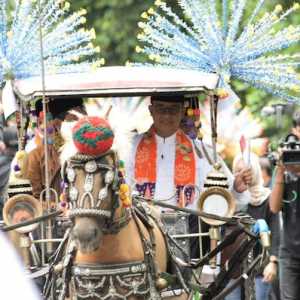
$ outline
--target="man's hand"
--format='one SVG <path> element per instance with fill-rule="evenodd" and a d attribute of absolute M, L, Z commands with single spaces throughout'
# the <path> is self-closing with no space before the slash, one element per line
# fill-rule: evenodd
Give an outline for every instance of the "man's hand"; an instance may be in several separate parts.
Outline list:
<path fill-rule="evenodd" d="M 271 283 L 275 278 L 277 274 L 277 264 L 273 263 L 274 262 L 269 262 L 265 268 L 264 267 L 263 276 L 263 281 L 266 282 Z"/>
<path fill-rule="evenodd" d="M 248 185 L 251 183 L 252 179 L 252 173 L 251 168 L 247 167 L 245 167 L 238 172 L 234 174 L 235 178 L 234 183 L 234 187 L 235 191 L 240 193 L 243 192 L 248 189 Z"/>

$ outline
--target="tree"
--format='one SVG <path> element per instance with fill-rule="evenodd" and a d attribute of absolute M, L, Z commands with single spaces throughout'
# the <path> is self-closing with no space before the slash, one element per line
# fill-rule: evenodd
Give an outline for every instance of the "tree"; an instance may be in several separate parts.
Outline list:
<path fill-rule="evenodd" d="M 77 10 L 80 8 L 87 8 L 87 25 L 95 28 L 97 37 L 95 43 L 101 47 L 101 55 L 106 59 L 106 65 L 123 65 L 128 61 L 139 61 L 143 58 L 134 51 L 138 41 L 136 37 L 139 31 L 137 24 L 141 19 L 141 13 L 154 5 L 154 0 L 103 0 L 99 1 L 87 0 L 77 0 L 72 2 L 72 9 Z M 271 97 L 267 94 L 245 85 L 239 82 L 233 82 L 234 88 L 240 96 L 242 107 L 248 106 L 253 114 L 262 120 L 260 113 L 262 108 L 268 103 L 275 103 L 280 101 Z M 294 4 L 294 0 L 280 0 L 275 3 L 267 0 L 265 5 L 269 12 L 273 10 L 276 4 L 280 4 L 286 9 L 290 7 Z M 300 18 L 300 14 L 292 14 L 285 22 L 289 24 L 299 24 Z M 271 133 L 278 132 L 278 130 L 269 129 L 274 119 L 264 120 L 263 121 L 268 132 Z M 177 1 L 171 0 L 167 0 L 167 4 L 172 7 L 175 11 L 179 11 Z M 250 14 L 254 7 L 256 1 L 248 1 L 247 12 Z M 292 48 L 299 51 L 300 46 L 298 45 Z"/>
<path fill-rule="evenodd" d="M 140 60 L 137 53 L 135 53 L 135 48 L 138 43 L 137 36 L 139 29 L 137 25 L 141 18 L 140 15 L 146 10 L 154 4 L 154 0 L 102 0 L 100 1 L 84 0 L 73 1 L 71 7 L 74 11 L 84 7 L 87 11 L 87 25 L 90 27 L 94 27 L 96 32 L 96 39 L 95 44 L 102 48 L 101 55 L 106 59 L 106 65 L 123 65 L 128 61 L 136 61 Z M 165 1 L 174 6 L 174 1 Z"/>

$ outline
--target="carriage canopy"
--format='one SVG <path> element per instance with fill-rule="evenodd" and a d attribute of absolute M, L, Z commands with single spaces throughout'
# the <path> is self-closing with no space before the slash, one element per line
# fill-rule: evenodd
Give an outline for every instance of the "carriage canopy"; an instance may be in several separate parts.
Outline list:
<path fill-rule="evenodd" d="M 72 96 L 91 97 L 132 96 L 153 95 L 159 93 L 198 93 L 216 88 L 219 78 L 216 74 L 210 74 L 198 71 L 183 70 L 179 70 L 167 68 L 149 67 L 103 67 L 90 73 L 64 74 L 46 76 L 45 80 L 46 86 L 45 95 L 51 97 Z M 14 82 L 14 91 L 22 101 L 30 101 L 37 97 L 41 97 L 43 93 L 41 77 L 34 77 L 24 80 L 18 80 Z"/>

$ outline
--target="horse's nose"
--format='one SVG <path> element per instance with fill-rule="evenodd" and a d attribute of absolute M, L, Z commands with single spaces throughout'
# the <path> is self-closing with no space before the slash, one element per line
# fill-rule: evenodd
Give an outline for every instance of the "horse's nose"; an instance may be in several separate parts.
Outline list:
<path fill-rule="evenodd" d="M 83 222 L 76 222 L 76 223 L 73 229 L 73 237 L 79 241 L 84 242 L 91 242 L 98 238 L 99 234 L 99 229 L 96 223 L 94 222 L 86 221 L 88 222 L 81 221 Z"/>

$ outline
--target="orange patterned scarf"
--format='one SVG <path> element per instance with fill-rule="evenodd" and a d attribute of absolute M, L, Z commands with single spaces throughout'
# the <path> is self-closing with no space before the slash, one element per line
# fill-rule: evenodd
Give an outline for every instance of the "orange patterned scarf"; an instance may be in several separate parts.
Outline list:
<path fill-rule="evenodd" d="M 185 206 L 186 202 L 190 203 L 193 199 L 194 190 L 193 187 L 186 187 L 184 196 L 182 192 L 185 185 L 195 185 L 195 179 L 196 167 L 192 143 L 188 137 L 184 134 L 182 130 L 178 130 L 176 134 L 175 172 L 174 181 L 177 191 L 177 198 L 180 206 Z M 137 148 L 135 160 L 135 179 L 137 183 L 137 189 L 143 196 L 150 197 L 154 197 L 156 179 L 157 145 L 153 126 L 147 133 L 145 133 Z"/>

